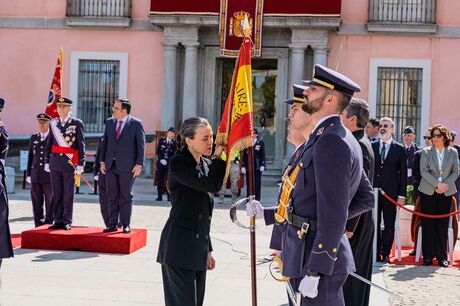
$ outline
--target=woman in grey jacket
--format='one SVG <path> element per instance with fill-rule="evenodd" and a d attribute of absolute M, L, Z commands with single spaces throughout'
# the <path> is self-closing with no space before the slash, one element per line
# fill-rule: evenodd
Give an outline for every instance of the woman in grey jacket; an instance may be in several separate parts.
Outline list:
<path fill-rule="evenodd" d="M 422 213 L 437 215 L 449 213 L 456 190 L 455 182 L 459 174 L 458 152 L 449 146 L 451 139 L 450 133 L 445 126 L 439 124 L 432 127 L 431 134 L 433 146 L 423 149 L 421 155 L 420 166 L 420 170 L 422 178 L 419 187 Z M 447 234 L 449 217 L 440 219 L 428 218 L 423 218 L 422 223 L 422 241 L 423 265 L 427 266 L 432 264 L 432 259 L 436 256 L 439 266 L 445 267 L 449 264 L 446 259 Z"/>

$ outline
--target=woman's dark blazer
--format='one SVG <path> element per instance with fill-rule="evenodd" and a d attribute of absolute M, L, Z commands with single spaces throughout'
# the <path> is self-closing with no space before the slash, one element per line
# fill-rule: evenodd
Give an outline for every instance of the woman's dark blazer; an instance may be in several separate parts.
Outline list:
<path fill-rule="evenodd" d="M 213 194 L 221 189 L 225 172 L 225 162 L 219 159 L 209 160 L 201 156 L 201 164 L 210 170 L 205 176 L 206 169 L 199 171 L 196 161 L 188 149 L 184 148 L 171 159 L 168 177 L 168 185 L 170 193 L 172 209 L 161 235 L 157 261 L 162 264 L 198 271 L 206 270 L 208 253 L 212 251 L 212 247 L 209 234 L 213 207 Z"/>

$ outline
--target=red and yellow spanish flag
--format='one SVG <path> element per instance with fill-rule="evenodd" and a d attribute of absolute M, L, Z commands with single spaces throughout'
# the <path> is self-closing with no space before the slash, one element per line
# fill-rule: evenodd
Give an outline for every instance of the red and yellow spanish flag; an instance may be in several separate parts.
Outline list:
<path fill-rule="evenodd" d="M 227 146 L 226 156 L 233 156 L 236 151 L 240 151 L 253 145 L 253 110 L 252 89 L 251 66 L 251 54 L 252 42 L 250 37 L 245 37 L 241 46 L 239 52 L 233 75 L 231 88 L 226 101 L 222 117 L 218 130 L 216 138 L 216 144 L 221 144 Z M 227 158 L 227 169 L 224 181 L 228 178 L 230 158 Z"/>
<path fill-rule="evenodd" d="M 49 93 L 48 101 L 46 106 L 45 113 L 52 118 L 58 117 L 56 101 L 61 97 L 62 89 L 62 71 L 63 53 L 63 49 L 61 46 L 59 53 L 55 69 L 54 77 L 53 77 Z"/>

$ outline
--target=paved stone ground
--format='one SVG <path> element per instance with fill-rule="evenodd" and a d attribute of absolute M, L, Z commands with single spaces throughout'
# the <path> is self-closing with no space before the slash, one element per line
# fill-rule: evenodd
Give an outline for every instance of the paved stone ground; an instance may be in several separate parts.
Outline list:
<path fill-rule="evenodd" d="M 146 247 L 130 255 L 121 255 L 81 252 L 16 249 L 14 259 L 4 260 L 1 272 L 0 306 L 65 304 L 70 305 L 164 305 L 160 265 L 155 262 L 160 232 L 169 214 L 169 202 L 153 202 L 156 196 L 150 180 L 138 179 L 134 187 L 135 201 L 132 224 L 136 228 L 146 228 L 148 232 L 148 242 Z M 249 255 L 249 235 L 247 231 L 232 224 L 227 213 L 231 199 L 226 197 L 224 206 L 216 203 L 211 231 L 217 267 L 208 273 L 205 301 L 205 305 L 251 305 Z M 421 267 L 388 265 L 384 267 L 375 266 L 373 281 L 402 296 L 402 300 L 391 298 L 387 295 L 375 290 L 371 291 L 371 305 L 402 305 L 457 305 L 460 297 L 460 270 L 456 268 Z M 257 229 L 257 250 L 258 264 L 257 269 L 258 301 L 259 305 L 284 305 L 287 301 L 284 285 L 273 280 L 269 274 L 268 263 L 264 263 L 264 257 L 270 253 L 268 246 L 272 227 L 266 227 L 261 224 Z M 18 233 L 33 226 L 28 190 L 22 190 L 16 186 L 16 193 L 10 196 L 10 223 L 13 233 Z M 97 197 L 87 193 L 91 191 L 86 187 L 81 187 L 84 194 L 76 195 L 76 203 L 74 207 L 74 225 L 102 226 Z M 269 207 L 274 204 L 277 191 L 277 186 L 264 186 L 262 190 L 262 203 Z M 246 220 L 244 211 L 240 211 L 239 216 L 242 221 Z"/>

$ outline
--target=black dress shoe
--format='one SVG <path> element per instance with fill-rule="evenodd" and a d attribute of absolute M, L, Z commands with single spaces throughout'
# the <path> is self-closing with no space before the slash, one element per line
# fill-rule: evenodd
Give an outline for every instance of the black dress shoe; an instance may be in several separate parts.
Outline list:
<path fill-rule="evenodd" d="M 117 227 L 115 226 L 110 226 L 102 231 L 105 233 L 115 232 L 117 231 Z"/>
<path fill-rule="evenodd" d="M 384 255 L 386 256 L 383 256 L 382 261 L 383 264 L 388 264 L 390 263 L 390 259 L 388 255 Z"/>
<path fill-rule="evenodd" d="M 161 197 L 157 197 L 156 200 L 157 201 L 162 201 L 162 198 Z"/>
<path fill-rule="evenodd" d="M 439 266 L 444 267 L 448 267 L 449 265 L 448 261 L 446 260 L 441 260 L 438 262 Z"/>
<path fill-rule="evenodd" d="M 53 229 L 51 230 L 59 229 L 63 229 L 64 225 L 60 224 L 54 224 L 50 226 L 49 225 L 48 229 Z"/>
<path fill-rule="evenodd" d="M 70 230 L 71 230 L 71 225 L 69 224 L 67 224 L 62 227 L 62 228 L 67 231 Z"/>
<path fill-rule="evenodd" d="M 432 259 L 424 259 L 422 265 L 425 266 L 431 266 L 432 264 Z"/>
<path fill-rule="evenodd" d="M 409 256 L 415 256 L 416 255 L 416 251 L 414 248 L 409 254 Z"/>
<path fill-rule="evenodd" d="M 128 224 L 127 226 L 123 226 L 123 233 L 130 233 L 131 232 L 130 227 Z"/>

